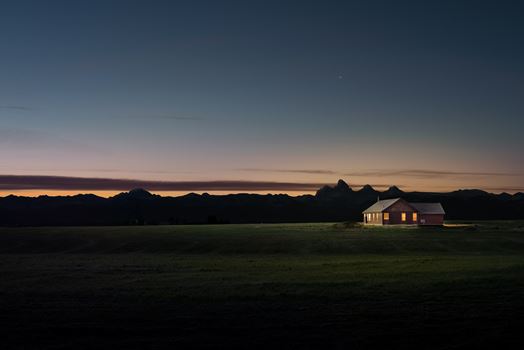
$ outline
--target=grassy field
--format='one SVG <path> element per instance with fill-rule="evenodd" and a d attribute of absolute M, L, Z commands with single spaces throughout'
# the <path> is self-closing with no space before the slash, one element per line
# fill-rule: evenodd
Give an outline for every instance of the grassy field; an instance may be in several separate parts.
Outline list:
<path fill-rule="evenodd" d="M 47 349 L 92 348 L 239 347 L 366 349 L 374 347 L 400 348 L 453 349 L 481 346 L 520 347 L 524 340 L 520 325 L 524 320 L 524 222 L 484 222 L 471 225 L 439 228 L 362 227 L 358 225 L 326 224 L 108 227 L 29 228 L 0 228 L 0 349 L 42 348 Z"/>

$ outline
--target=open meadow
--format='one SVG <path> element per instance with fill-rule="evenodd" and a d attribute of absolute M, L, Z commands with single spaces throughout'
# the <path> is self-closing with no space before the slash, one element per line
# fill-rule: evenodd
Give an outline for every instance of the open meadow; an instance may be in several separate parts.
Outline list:
<path fill-rule="evenodd" d="M 401 227 L 363 227 L 357 224 L 278 224 L 171 226 L 18 228 L 0 228 L 0 349 L 42 348 L 46 349 L 111 348 L 219 347 L 352 348 L 356 349 L 383 346 L 390 348 L 454 349 L 478 346 L 520 346 L 524 340 L 520 325 L 524 323 L 524 222 L 491 222 L 433 228 Z"/>

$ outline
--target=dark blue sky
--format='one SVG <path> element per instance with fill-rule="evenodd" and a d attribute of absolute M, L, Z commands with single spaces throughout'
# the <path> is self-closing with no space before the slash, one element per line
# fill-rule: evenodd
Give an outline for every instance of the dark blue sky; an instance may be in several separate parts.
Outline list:
<path fill-rule="evenodd" d="M 4 1 L 0 11 L 0 174 L 117 177 L 157 180 L 241 180 L 333 182 L 340 176 L 352 183 L 398 184 L 407 188 L 443 190 L 460 187 L 479 187 L 498 191 L 523 189 L 524 181 L 522 158 L 524 121 L 524 7 L 521 2 L 441 1 L 314 1 Z M 419 171 L 441 171 L 449 175 L 428 177 Z"/>

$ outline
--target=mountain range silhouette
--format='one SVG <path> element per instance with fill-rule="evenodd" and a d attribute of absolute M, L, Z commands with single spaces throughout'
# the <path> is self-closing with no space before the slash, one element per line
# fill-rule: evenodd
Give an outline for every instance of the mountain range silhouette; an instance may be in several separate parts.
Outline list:
<path fill-rule="evenodd" d="M 92 194 L 82 194 L 71 196 L 53 196 L 25 197 L 10 195 L 0 199 L 0 226 L 126 225 L 149 224 L 259 223 L 353 221 L 360 221 L 362 211 L 380 198 L 384 199 L 401 197 L 411 202 L 441 202 L 446 212 L 446 220 L 520 219 L 524 219 L 524 194 L 520 192 L 513 195 L 505 193 L 494 194 L 479 190 L 459 190 L 445 193 L 427 192 L 404 192 L 395 185 L 384 191 L 377 191 L 369 184 L 358 190 L 353 190 L 344 180 L 339 180 L 335 186 L 324 186 L 313 195 L 290 196 L 286 194 L 269 194 L 265 195 L 241 193 L 237 194 L 217 195 L 191 193 L 177 197 L 165 197 L 151 193 L 144 189 L 135 189 L 107 198 L 100 197 Z"/>

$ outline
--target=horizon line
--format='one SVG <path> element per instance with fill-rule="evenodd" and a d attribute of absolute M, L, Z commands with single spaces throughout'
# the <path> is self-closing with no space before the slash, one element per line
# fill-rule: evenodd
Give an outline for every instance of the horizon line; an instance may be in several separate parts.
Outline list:
<path fill-rule="evenodd" d="M 318 190 L 325 186 L 335 186 L 337 182 L 332 183 L 318 182 L 291 182 L 247 180 L 173 181 L 126 179 L 87 177 L 59 176 L 46 175 L 0 175 L 0 193 L 17 192 L 40 192 L 30 197 L 37 197 L 52 192 L 64 192 L 80 194 L 85 194 L 84 191 L 121 193 L 140 188 L 153 192 L 203 193 L 212 192 L 220 192 L 220 194 L 232 194 L 256 192 L 270 194 L 272 190 L 278 192 L 274 194 L 290 193 L 301 194 L 309 194 Z M 514 193 L 523 192 L 524 188 L 516 187 L 481 187 L 479 188 L 460 188 L 442 191 L 431 189 L 422 190 L 418 189 L 406 190 L 402 192 L 420 192 L 447 193 L 460 190 L 480 190 L 490 193 L 497 194 L 489 191 L 498 191 L 498 193 Z M 374 188 L 388 188 L 392 187 L 405 188 L 407 186 L 387 184 L 349 184 L 349 186 L 359 187 L 370 186 Z"/>

